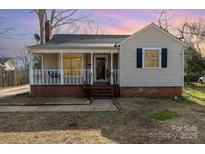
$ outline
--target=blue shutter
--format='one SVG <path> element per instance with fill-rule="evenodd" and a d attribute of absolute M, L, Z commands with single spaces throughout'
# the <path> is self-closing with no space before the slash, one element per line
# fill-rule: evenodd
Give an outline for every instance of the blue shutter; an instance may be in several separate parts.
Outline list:
<path fill-rule="evenodd" d="M 161 51 L 161 68 L 167 68 L 167 48 L 162 48 Z"/>
<path fill-rule="evenodd" d="M 142 54 L 142 48 L 137 48 L 137 49 L 136 53 L 137 51 L 136 56 L 137 56 L 136 59 L 137 68 L 142 68 L 142 59 L 143 55 L 142 57 L 143 52 Z"/>

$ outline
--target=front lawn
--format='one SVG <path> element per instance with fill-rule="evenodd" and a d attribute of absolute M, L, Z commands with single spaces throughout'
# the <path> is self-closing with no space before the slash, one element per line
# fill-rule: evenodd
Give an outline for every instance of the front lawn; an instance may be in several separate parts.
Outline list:
<path fill-rule="evenodd" d="M 121 111 L 117 112 L 63 112 L 31 113 L 0 113 L 0 143 L 205 143 L 205 106 L 189 102 L 184 99 L 177 100 L 177 101 L 172 98 L 146 98 L 142 97 L 134 98 L 128 97 L 130 98 L 118 98 L 116 102 L 121 108 Z M 24 99 L 35 99 L 32 97 L 28 97 Z M 17 99 L 18 95 L 14 98 Z"/>

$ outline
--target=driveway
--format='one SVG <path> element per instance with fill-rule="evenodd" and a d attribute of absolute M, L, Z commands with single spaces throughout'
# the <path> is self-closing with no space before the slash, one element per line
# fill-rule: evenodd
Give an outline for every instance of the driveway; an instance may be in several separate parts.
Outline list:
<path fill-rule="evenodd" d="M 0 89 L 0 98 L 5 97 L 12 96 L 25 93 L 29 92 L 29 85 L 21 85 L 23 86 L 12 87 L 4 88 Z"/>

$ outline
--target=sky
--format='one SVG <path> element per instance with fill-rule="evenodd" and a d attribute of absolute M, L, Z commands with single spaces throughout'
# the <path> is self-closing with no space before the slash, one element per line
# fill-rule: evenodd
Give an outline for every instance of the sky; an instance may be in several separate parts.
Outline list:
<path fill-rule="evenodd" d="M 12 28 L 6 36 L 6 38 L 0 38 L 0 56 L 16 57 L 21 51 L 26 50 L 25 46 L 30 45 L 35 43 L 33 36 L 34 33 L 39 33 L 39 25 L 37 17 L 31 10 L 0 10 L 0 32 L 6 28 Z M 131 10 L 132 9 L 127 10 L 123 9 L 124 10 L 118 10 L 114 9 L 110 10 L 102 9 L 104 10 L 91 10 L 88 9 L 84 10 L 78 10 L 77 16 L 89 16 L 88 18 L 93 21 L 98 25 L 103 28 L 103 34 L 132 34 L 141 28 L 152 22 L 156 23 L 159 16 L 160 10 L 145 10 L 141 9 Z M 170 21 L 175 26 L 179 25 L 185 21 L 196 20 L 205 16 L 205 10 L 172 10 L 172 17 Z M 81 23 L 80 26 L 85 26 L 85 24 Z"/>

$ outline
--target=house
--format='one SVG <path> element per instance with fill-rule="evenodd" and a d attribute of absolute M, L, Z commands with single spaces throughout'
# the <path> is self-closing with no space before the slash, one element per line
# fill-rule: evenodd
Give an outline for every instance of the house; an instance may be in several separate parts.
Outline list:
<path fill-rule="evenodd" d="M 16 62 L 13 58 L 5 57 L 0 57 L 0 70 L 15 70 Z"/>
<path fill-rule="evenodd" d="M 41 56 L 41 61 L 42 65 L 40 69 L 33 69 L 32 65 L 30 65 L 30 76 L 31 94 L 35 96 L 69 96 L 80 97 L 86 95 L 82 87 L 85 82 L 91 85 L 91 91 L 93 96 L 97 96 L 104 97 L 113 95 L 113 87 L 118 87 L 120 96 L 180 96 L 184 85 L 184 51 L 185 43 L 165 31 L 155 24 L 152 23 L 131 35 L 91 35 L 69 34 L 56 34 L 52 36 L 49 29 L 49 23 L 47 22 L 45 26 L 46 42 L 45 44 L 31 46 L 27 47 L 30 54 L 30 63 L 34 55 Z"/>

